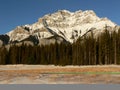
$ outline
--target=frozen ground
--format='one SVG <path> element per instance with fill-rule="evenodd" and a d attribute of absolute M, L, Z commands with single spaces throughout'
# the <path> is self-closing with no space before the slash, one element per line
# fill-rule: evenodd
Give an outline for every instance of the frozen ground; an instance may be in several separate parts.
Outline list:
<path fill-rule="evenodd" d="M 120 66 L 115 65 L 101 66 L 70 66 L 62 67 L 50 65 L 49 66 L 39 65 L 7 65 L 3 65 L 1 66 L 0 67 L 0 84 L 120 84 Z"/>

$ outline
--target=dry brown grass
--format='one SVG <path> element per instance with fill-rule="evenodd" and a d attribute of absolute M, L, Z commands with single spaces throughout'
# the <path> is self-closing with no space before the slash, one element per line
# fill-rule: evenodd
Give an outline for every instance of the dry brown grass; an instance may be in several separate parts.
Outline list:
<path fill-rule="evenodd" d="M 96 83 L 105 84 L 103 83 L 107 84 L 111 83 L 112 84 L 120 84 L 120 74 L 89 74 L 84 74 L 84 72 L 94 72 L 92 73 L 101 72 L 120 72 L 120 68 L 118 67 L 109 66 L 105 67 L 99 66 L 101 67 L 96 66 L 92 67 L 54 67 L 50 67 L 44 66 L 46 67 L 38 68 L 33 68 L 25 69 L 27 68 L 21 69 L 15 69 L 15 71 L 13 66 L 13 69 L 7 70 L 8 69 L 4 70 L 0 69 L 0 83 L 4 84 L 5 83 L 9 84 L 10 83 L 18 83 L 23 84 L 23 82 L 25 83 L 28 84 L 28 83 L 30 84 L 34 83 L 39 84 L 47 84 L 45 83 L 53 84 L 57 83 L 58 84 L 98 84 Z M 26 77 L 28 81 L 26 81 L 24 82 L 24 77 L 25 79 Z M 76 71 L 78 74 L 74 74 Z M 68 73 L 74 73 L 72 74 L 67 74 Z M 63 74 L 59 74 L 59 73 L 63 73 Z M 82 74 L 79 74 L 80 72 Z M 16 82 L 13 81 L 17 80 L 16 81 Z M 49 74 L 52 73 L 54 74 Z M 23 81 L 19 81 L 20 80 L 21 80 Z M 66 74 L 64 74 L 65 72 Z M 22 79 L 19 79 L 20 78 Z"/>
<path fill-rule="evenodd" d="M 80 68 L 82 67 L 78 68 L 74 68 L 70 67 L 71 68 L 67 67 L 63 68 L 59 67 L 53 67 L 55 68 L 52 67 L 50 68 L 45 68 L 33 69 L 29 70 L 31 69 L 27 70 L 28 69 L 19 70 L 0 70 L 0 72 L 13 73 L 32 73 L 36 74 L 41 73 L 57 73 L 61 72 L 59 73 L 66 72 L 66 73 L 69 72 L 69 73 L 72 72 L 70 73 L 75 72 L 73 73 L 78 72 L 120 72 L 120 68 L 116 67 L 88 67 Z"/>

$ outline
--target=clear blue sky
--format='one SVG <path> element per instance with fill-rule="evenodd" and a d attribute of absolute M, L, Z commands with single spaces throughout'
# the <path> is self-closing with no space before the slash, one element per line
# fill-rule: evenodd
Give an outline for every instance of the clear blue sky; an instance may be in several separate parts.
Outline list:
<path fill-rule="evenodd" d="M 84 10 L 94 10 L 99 17 L 107 17 L 119 25 L 120 25 L 120 0 L 0 0 L 0 34 L 4 34 L 10 31 L 16 27 L 16 26 L 21 25 L 27 24 L 31 24 L 37 21 L 39 17 L 41 17 L 45 15 L 45 14 L 52 13 L 58 10 L 66 9 L 71 11 Z"/>

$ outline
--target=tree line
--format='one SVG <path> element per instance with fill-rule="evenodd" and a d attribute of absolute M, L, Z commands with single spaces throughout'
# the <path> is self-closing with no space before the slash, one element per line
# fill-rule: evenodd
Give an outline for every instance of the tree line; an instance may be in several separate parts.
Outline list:
<path fill-rule="evenodd" d="M 63 65 L 61 66 L 68 65 L 101 65 L 116 64 L 120 64 L 120 30 L 111 32 L 110 33 L 107 29 L 97 37 L 94 36 L 93 32 L 90 33 L 90 35 L 85 36 L 81 38 L 81 37 L 75 42 L 73 44 L 69 44 L 63 43 L 65 42 L 58 44 L 58 43 L 42 46 L 44 45 L 38 46 L 29 46 L 24 44 L 20 46 L 13 45 L 7 50 L 4 46 L 0 48 L 0 63 L 1 65 L 14 64 L 26 64 L 31 65 L 29 64 L 38 65 Z"/>

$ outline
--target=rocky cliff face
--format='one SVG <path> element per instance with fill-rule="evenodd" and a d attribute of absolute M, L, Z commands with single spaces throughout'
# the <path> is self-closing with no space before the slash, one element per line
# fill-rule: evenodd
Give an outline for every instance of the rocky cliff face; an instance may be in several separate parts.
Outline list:
<path fill-rule="evenodd" d="M 100 33 L 104 31 L 105 27 L 107 26 L 111 31 L 118 28 L 117 25 L 108 19 L 106 18 L 100 18 L 96 15 L 94 11 L 90 10 L 84 11 L 79 10 L 81 11 L 72 12 L 65 10 L 60 10 L 52 14 L 48 14 L 39 19 L 38 22 L 35 23 L 31 25 L 25 25 L 16 27 L 15 29 L 7 33 L 7 35 L 9 38 L 8 44 L 9 43 L 30 42 L 33 44 L 41 45 L 42 44 L 48 44 L 58 42 L 72 43 L 78 39 L 78 37 L 80 37 L 87 34 L 88 32 L 93 31 L 96 36 L 100 34 Z"/>
<path fill-rule="evenodd" d="M 0 47 L 4 45 L 7 45 L 10 40 L 10 37 L 7 35 L 0 35 Z"/>

